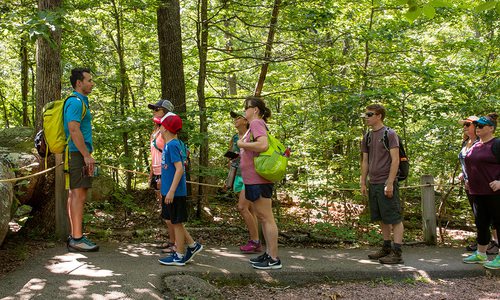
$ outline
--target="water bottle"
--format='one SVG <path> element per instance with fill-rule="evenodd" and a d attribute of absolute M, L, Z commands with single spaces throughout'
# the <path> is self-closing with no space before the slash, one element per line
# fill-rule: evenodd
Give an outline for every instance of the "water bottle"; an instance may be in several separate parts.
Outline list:
<path fill-rule="evenodd" d="M 286 158 L 290 157 L 291 150 L 290 146 L 287 146 L 286 150 L 284 152 L 283 156 L 288 157 Z"/>

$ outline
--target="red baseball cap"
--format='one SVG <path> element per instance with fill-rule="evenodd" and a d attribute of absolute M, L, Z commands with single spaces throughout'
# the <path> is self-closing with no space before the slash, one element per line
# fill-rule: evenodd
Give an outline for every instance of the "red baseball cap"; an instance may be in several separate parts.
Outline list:
<path fill-rule="evenodd" d="M 164 117 L 159 120 L 156 117 L 154 120 L 155 123 L 160 124 L 167 130 L 175 134 L 177 134 L 182 128 L 182 120 L 178 115 L 174 114 L 166 114 Z"/>

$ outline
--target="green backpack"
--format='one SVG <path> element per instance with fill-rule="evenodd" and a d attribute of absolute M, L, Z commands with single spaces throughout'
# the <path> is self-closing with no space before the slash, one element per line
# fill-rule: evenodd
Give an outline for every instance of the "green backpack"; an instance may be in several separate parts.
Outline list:
<path fill-rule="evenodd" d="M 256 171 L 260 176 L 272 182 L 277 182 L 284 178 L 288 161 L 288 157 L 285 156 L 286 147 L 277 139 L 273 136 L 267 132 L 268 142 L 269 146 L 267 150 L 263 152 L 260 152 L 258 156 L 254 158 L 254 162 Z"/>

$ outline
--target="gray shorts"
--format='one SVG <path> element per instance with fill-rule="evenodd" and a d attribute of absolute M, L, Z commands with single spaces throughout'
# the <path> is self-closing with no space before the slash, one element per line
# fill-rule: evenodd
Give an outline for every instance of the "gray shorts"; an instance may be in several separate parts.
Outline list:
<path fill-rule="evenodd" d="M 387 198 L 384 194 L 384 184 L 369 184 L 369 203 L 371 220 L 372 222 L 381 221 L 385 224 L 398 224 L 402 222 L 401 207 L 399 193 L 399 184 L 396 182 L 394 186 L 393 198 Z"/>
<path fill-rule="evenodd" d="M 70 185 L 70 189 L 85 188 L 92 188 L 92 177 L 87 176 L 83 176 L 83 166 L 85 165 L 83 157 L 80 152 L 69 152 L 69 165 Z"/>

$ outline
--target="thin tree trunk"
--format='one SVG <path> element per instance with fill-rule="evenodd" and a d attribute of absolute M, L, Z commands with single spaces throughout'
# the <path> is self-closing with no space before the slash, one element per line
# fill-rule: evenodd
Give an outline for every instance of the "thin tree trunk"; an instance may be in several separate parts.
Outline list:
<path fill-rule="evenodd" d="M 5 128 L 9 128 L 9 121 L 6 106 L 5 104 L 6 100 L 5 96 L 4 96 L 1 87 L 0 90 L 0 98 L 2 105 L 2 111 L 4 116 L 5 124 Z"/>
<path fill-rule="evenodd" d="M 367 89 L 368 85 L 368 69 L 370 58 L 370 51 L 369 38 L 370 37 L 366 36 L 364 51 L 365 51 L 365 57 L 363 67 L 362 75 L 362 79 L 361 94 Z M 371 2 L 371 8 L 369 22 L 368 31 L 368 35 L 370 34 L 373 26 L 374 15 L 375 11 L 374 2 L 373 0 Z"/>
<path fill-rule="evenodd" d="M 275 0 L 274 6 L 270 23 L 269 31 L 267 40 L 266 44 L 266 48 L 264 58 L 265 63 L 262 65 L 261 70 L 254 94 L 256 96 L 260 96 L 262 92 L 264 82 L 267 74 L 272 47 L 274 41 L 274 37 L 276 30 L 276 26 L 278 19 L 279 9 L 281 4 L 281 0 Z"/>
<path fill-rule="evenodd" d="M 202 139 L 200 147 L 199 166 L 201 171 L 197 181 L 204 184 L 205 178 L 203 170 L 208 168 L 208 154 L 209 150 L 208 145 L 208 133 L 207 112 L 205 95 L 206 69 L 208 46 L 207 48 L 208 40 L 208 16 L 207 14 L 208 0 L 201 0 L 199 3 L 199 18 L 197 26 L 197 34 L 198 38 L 197 42 L 199 57 L 199 73 L 197 90 L 198 100 L 198 104 L 200 112 L 200 133 L 203 138 Z M 200 185 L 198 189 L 198 203 L 197 217 L 201 218 L 201 201 L 207 187 Z"/>
<path fill-rule="evenodd" d="M 28 66 L 28 59 L 27 42 L 26 37 L 22 36 L 21 39 L 20 51 L 21 69 L 21 85 L 22 107 L 22 122 L 23 126 L 29 126 L 28 105 L 28 91 L 29 87 Z"/>

